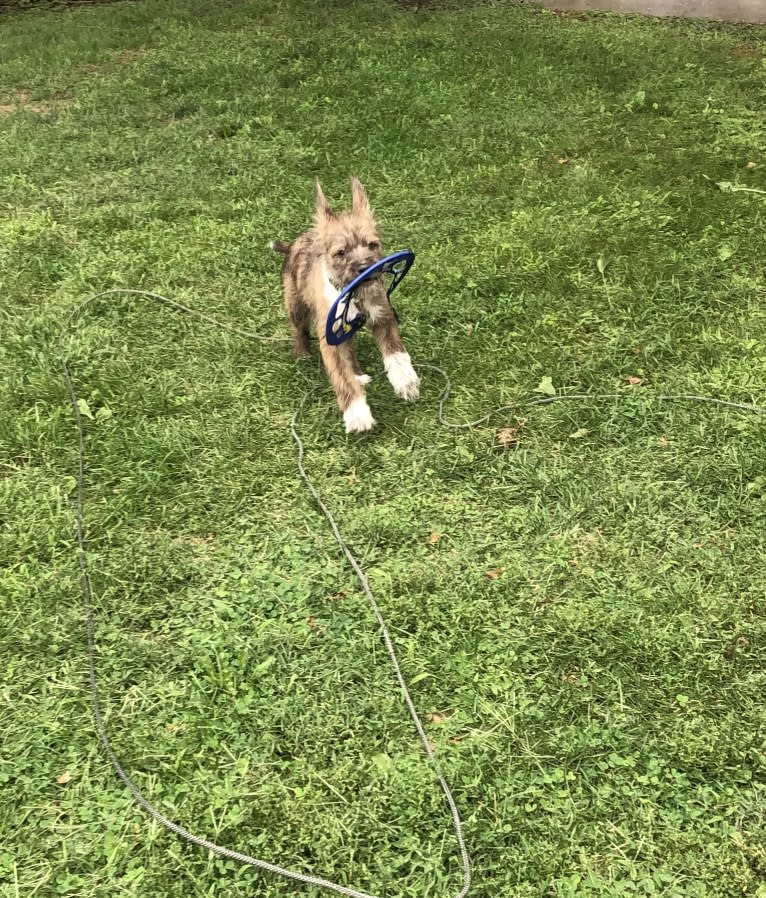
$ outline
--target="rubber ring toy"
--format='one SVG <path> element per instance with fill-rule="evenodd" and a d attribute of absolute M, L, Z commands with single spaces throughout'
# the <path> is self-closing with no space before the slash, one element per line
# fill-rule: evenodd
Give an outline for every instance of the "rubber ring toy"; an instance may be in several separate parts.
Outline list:
<path fill-rule="evenodd" d="M 414 262 L 415 254 L 411 249 L 404 249 L 387 256 L 369 267 L 348 284 L 340 293 L 330 308 L 326 321 L 325 334 L 327 343 L 331 345 L 339 345 L 352 337 L 364 324 L 366 319 L 353 302 L 353 294 L 362 283 L 381 273 L 394 275 L 387 289 L 386 294 L 390 302 L 390 296 L 408 272 Z M 398 323 L 399 318 L 393 311 Z"/>

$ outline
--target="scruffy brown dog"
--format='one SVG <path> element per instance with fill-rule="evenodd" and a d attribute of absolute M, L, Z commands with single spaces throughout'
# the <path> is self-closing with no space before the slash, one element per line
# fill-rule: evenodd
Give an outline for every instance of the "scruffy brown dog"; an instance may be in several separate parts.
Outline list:
<path fill-rule="evenodd" d="M 325 337 L 325 322 L 331 306 L 343 288 L 368 267 L 383 257 L 381 242 L 365 190 L 358 178 L 351 177 L 352 207 L 350 212 L 333 213 L 317 179 L 316 186 L 316 217 L 314 226 L 290 243 L 272 242 L 271 248 L 286 255 L 282 271 L 286 306 L 292 327 L 294 343 L 293 354 L 297 359 L 309 353 L 309 332 L 312 322 L 316 327 L 322 359 L 342 413 L 347 433 L 370 431 L 375 423 L 365 396 L 364 386 L 371 380 L 362 370 L 357 357 L 353 337 L 337 346 L 329 345 Z M 353 302 L 369 323 L 383 358 L 385 370 L 396 394 L 409 402 L 419 396 L 419 379 L 401 339 L 395 316 L 387 297 L 383 277 L 378 277 L 363 284 L 355 293 Z"/>

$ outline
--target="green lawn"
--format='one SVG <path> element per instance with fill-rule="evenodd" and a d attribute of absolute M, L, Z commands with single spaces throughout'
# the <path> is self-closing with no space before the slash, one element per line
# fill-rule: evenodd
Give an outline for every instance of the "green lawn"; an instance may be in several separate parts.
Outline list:
<path fill-rule="evenodd" d="M 76 434 L 55 343 L 64 316 L 84 297 L 115 285 L 157 290 L 233 324 L 271 335 L 286 334 L 277 259 L 265 245 L 295 235 L 311 220 L 313 178 L 319 174 L 331 202 L 344 203 L 351 171 L 364 179 L 390 249 L 413 246 L 419 258 L 396 298 L 414 365 L 437 364 L 453 377 L 450 420 L 473 420 L 497 405 L 529 397 L 545 377 L 558 392 L 622 393 L 624 398 L 506 411 L 483 427 L 455 432 L 436 423 L 442 379 L 424 367 L 422 400 L 407 407 L 378 375 L 367 393 L 380 426 L 367 438 L 346 438 L 330 392 L 312 395 L 301 422 L 309 470 L 365 568 L 392 630 L 405 675 L 463 815 L 478 898 L 766 896 L 766 418 L 702 405 L 658 403 L 660 393 L 695 393 L 766 404 L 766 195 L 718 188 L 719 182 L 766 191 L 766 33 L 763 29 L 601 16 L 567 16 L 505 2 L 448 4 L 420 10 L 391 2 L 141 0 L 67 10 L 0 14 L 0 720 L 0 894 L 9 898 L 202 898 L 319 894 L 200 851 L 151 823 L 116 778 L 95 735 L 88 695 L 86 639 L 74 536 Z M 194 832 L 268 860 L 329 877 L 387 898 L 452 896 L 460 886 L 460 864 L 446 806 L 418 744 L 364 597 L 298 474 L 288 421 L 307 389 L 324 382 L 318 358 L 295 364 L 284 344 L 259 344 L 142 300 L 108 298 L 89 308 L 66 345 L 80 395 L 86 400 L 86 527 L 97 609 L 97 661 L 108 731 L 127 772 L 165 813 Z M 371 373 L 381 368 L 369 336 L 360 347 Z"/>

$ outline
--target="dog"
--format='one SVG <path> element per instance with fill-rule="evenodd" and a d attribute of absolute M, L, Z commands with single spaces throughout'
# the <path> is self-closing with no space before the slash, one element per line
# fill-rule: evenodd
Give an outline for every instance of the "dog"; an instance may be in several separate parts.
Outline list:
<path fill-rule="evenodd" d="M 315 186 L 316 213 L 314 226 L 290 243 L 273 241 L 270 248 L 285 255 L 282 271 L 285 305 L 292 329 L 294 358 L 308 356 L 311 324 L 317 329 L 321 357 L 341 411 L 347 433 L 362 433 L 371 430 L 376 423 L 367 402 L 364 387 L 372 379 L 363 372 L 357 357 L 354 336 L 339 345 L 328 345 L 325 335 L 325 323 L 329 310 L 343 288 L 369 267 L 384 257 L 382 244 L 365 189 L 357 177 L 351 177 L 352 206 L 350 211 L 332 212 L 318 179 Z M 408 402 L 419 396 L 419 378 L 402 341 L 394 312 L 388 300 L 383 276 L 379 275 L 363 283 L 354 293 L 353 302 L 369 324 L 382 356 L 387 376 L 396 394 Z"/>

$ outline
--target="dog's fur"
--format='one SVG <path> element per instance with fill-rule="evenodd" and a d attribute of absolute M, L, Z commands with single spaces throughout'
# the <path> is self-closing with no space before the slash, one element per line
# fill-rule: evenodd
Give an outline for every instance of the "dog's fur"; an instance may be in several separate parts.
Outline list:
<path fill-rule="evenodd" d="M 369 431 L 375 424 L 365 396 L 364 385 L 371 380 L 362 370 L 356 355 L 354 336 L 336 347 L 327 343 L 325 335 L 325 322 L 331 306 L 343 288 L 368 267 L 383 257 L 382 245 L 364 187 L 356 177 L 351 177 L 352 207 L 350 212 L 333 213 L 317 179 L 316 186 L 316 217 L 314 226 L 290 243 L 272 242 L 272 249 L 285 254 L 282 272 L 286 307 L 293 331 L 293 354 L 297 359 L 309 354 L 309 332 L 312 321 L 316 327 L 322 359 L 344 419 L 346 433 Z M 409 401 L 419 396 L 419 380 L 400 336 L 396 319 L 388 299 L 382 276 L 363 283 L 355 292 L 353 302 L 367 319 L 382 355 L 387 376 L 398 396 Z"/>

